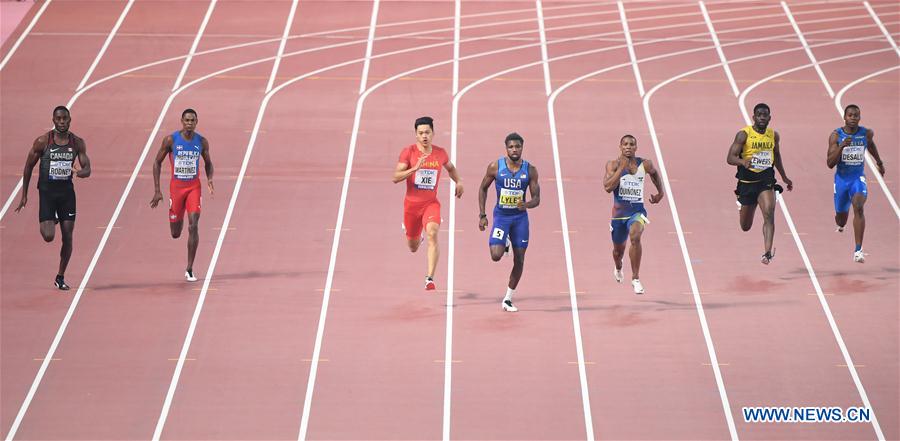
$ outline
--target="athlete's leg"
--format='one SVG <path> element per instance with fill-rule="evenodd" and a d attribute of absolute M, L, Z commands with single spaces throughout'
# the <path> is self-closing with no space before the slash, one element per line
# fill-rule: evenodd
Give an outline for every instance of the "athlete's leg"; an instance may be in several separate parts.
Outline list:
<path fill-rule="evenodd" d="M 188 249 L 187 271 L 192 271 L 194 259 L 195 257 L 199 241 L 199 224 L 200 212 L 195 212 L 193 213 L 188 213 L 188 217 L 189 225 L 188 229 L 189 233 L 187 244 Z"/>
<path fill-rule="evenodd" d="M 64 276 L 68 264 L 73 250 L 73 235 L 75 220 L 65 220 L 60 222 L 61 241 L 62 243 L 60 253 L 60 260 L 58 272 L 58 276 Z"/>
<path fill-rule="evenodd" d="M 838 231 L 843 231 L 843 229 L 846 225 L 849 217 L 849 211 L 851 203 L 849 188 L 845 180 L 836 175 L 834 182 L 834 195 L 835 217 L 835 222 L 838 227 Z"/>
<path fill-rule="evenodd" d="M 765 252 L 770 254 L 772 250 L 774 231 L 774 220 L 775 198 L 775 194 L 773 190 L 767 190 L 760 193 L 758 197 L 758 204 L 764 221 L 763 230 L 765 248 Z"/>
<path fill-rule="evenodd" d="M 742 205 L 740 209 L 739 216 L 741 230 L 745 232 L 750 230 L 752 226 L 756 209 L 758 204 L 751 204 L 749 205 Z"/>
<path fill-rule="evenodd" d="M 512 247 L 514 259 L 514 264 L 510 274 L 508 288 L 514 290 L 516 289 L 522 275 L 524 267 L 525 254 L 528 248 L 518 248 L 520 247 Z M 493 252 L 493 246 L 492 248 L 492 254 Z"/>
<path fill-rule="evenodd" d="M 846 212 L 836 212 L 834 217 L 836 225 L 840 228 L 842 229 L 845 227 L 849 217 L 849 211 L 844 211 Z"/>
<path fill-rule="evenodd" d="M 405 241 L 411 253 L 416 253 L 423 241 L 422 232 L 423 229 L 421 208 L 404 202 L 403 224 L 405 232 Z"/>
<path fill-rule="evenodd" d="M 615 267 L 617 270 L 621 270 L 623 266 L 623 261 L 626 245 L 626 241 L 621 243 L 613 243 L 612 257 L 613 257 Z"/>
<path fill-rule="evenodd" d="M 865 193 L 856 193 L 852 198 L 852 206 L 854 214 L 853 224 L 856 249 L 859 250 L 862 246 L 865 228 L 865 222 L 864 207 L 867 197 Z"/>
<path fill-rule="evenodd" d="M 428 256 L 427 277 L 433 277 L 435 272 L 439 257 L 438 234 L 440 224 L 436 222 L 429 222 L 425 228 L 425 237 L 428 242 Z"/>
<path fill-rule="evenodd" d="M 514 220 L 508 216 L 502 215 L 494 216 L 493 223 L 490 229 L 489 248 L 491 258 L 495 263 L 501 260 L 506 251 L 506 242 L 510 239 L 511 229 Z"/>
<path fill-rule="evenodd" d="M 51 220 L 49 221 L 40 221 L 40 232 L 43 239 L 47 242 L 52 242 L 55 237 L 55 229 L 56 221 Z"/>
<path fill-rule="evenodd" d="M 644 226 L 643 222 L 637 221 L 632 223 L 629 232 L 630 245 L 629 252 L 630 261 L 632 269 L 632 279 L 640 279 L 639 274 L 642 251 L 641 237 L 644 230 Z M 622 245 L 624 248 L 624 243 Z"/>
<path fill-rule="evenodd" d="M 505 252 L 505 245 L 490 245 L 489 248 L 491 258 L 495 263 L 501 260 Z"/>

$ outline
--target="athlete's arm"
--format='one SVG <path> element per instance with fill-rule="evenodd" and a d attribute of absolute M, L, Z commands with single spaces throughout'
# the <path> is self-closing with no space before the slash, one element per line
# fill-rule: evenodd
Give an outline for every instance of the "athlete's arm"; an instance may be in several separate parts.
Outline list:
<path fill-rule="evenodd" d="M 91 174 L 91 165 L 90 160 L 86 152 L 86 144 L 83 139 L 79 137 L 73 136 L 75 143 L 76 149 L 78 149 L 78 159 L 81 169 L 77 171 L 76 176 L 80 178 L 88 178 Z"/>
<path fill-rule="evenodd" d="M 877 169 L 882 176 L 885 174 L 884 166 L 876 147 L 874 140 L 874 132 L 870 127 L 866 132 L 867 140 L 867 149 L 872 156 L 875 160 Z"/>
<path fill-rule="evenodd" d="M 204 161 L 205 169 L 207 180 L 208 188 L 211 195 L 214 194 L 213 177 L 214 170 L 213 165 L 209 152 L 209 144 L 207 138 L 203 137 L 205 138 L 201 138 L 202 149 L 201 150 L 201 155 Z"/>
<path fill-rule="evenodd" d="M 837 142 L 838 138 L 838 133 L 834 130 L 829 137 L 829 146 L 827 152 L 826 163 L 829 168 L 834 168 L 840 160 L 842 148 L 850 144 L 851 137 L 848 136 L 839 146 Z"/>
<path fill-rule="evenodd" d="M 463 191 L 463 187 L 457 170 L 453 163 L 448 160 L 444 165 L 450 177 L 456 184 L 455 196 L 458 198 L 461 198 Z"/>
<path fill-rule="evenodd" d="M 415 165 L 410 169 L 407 162 L 398 162 L 392 179 L 395 184 L 403 181 L 420 169 L 428 157 L 427 155 L 422 155 L 419 159 Z"/>
<path fill-rule="evenodd" d="M 751 161 L 750 158 L 742 159 L 741 154 L 743 147 L 747 140 L 747 134 L 742 130 L 738 131 L 732 144 L 729 149 L 727 159 L 727 164 L 735 166 L 743 166 L 749 169 Z"/>
<path fill-rule="evenodd" d="M 780 137 L 777 131 L 774 134 L 774 166 L 778 171 L 786 185 L 788 191 L 792 191 L 793 186 L 792 182 L 786 175 L 783 165 L 780 153 Z"/>
<path fill-rule="evenodd" d="M 663 199 L 665 193 L 658 170 L 655 167 L 651 160 L 645 159 L 643 163 L 646 171 L 657 190 L 657 194 L 651 195 L 649 199 L 651 204 L 655 204 L 659 202 Z"/>
<path fill-rule="evenodd" d="M 526 202 L 520 201 L 518 208 L 521 211 L 537 207 L 540 203 L 540 190 L 538 174 L 536 167 L 529 163 L 529 191 L 531 195 L 531 199 Z"/>
<path fill-rule="evenodd" d="M 29 150 L 23 172 L 23 181 L 22 194 L 20 202 L 15 211 L 18 212 L 27 205 L 27 196 L 30 184 L 30 181 L 34 167 L 39 161 L 44 149 L 48 142 L 47 135 L 42 135 L 35 140 L 31 149 Z"/>
<path fill-rule="evenodd" d="M 154 195 L 150 203 L 151 208 L 155 208 L 162 199 L 163 197 L 160 188 L 160 175 L 162 162 L 171 151 L 173 143 L 172 135 L 170 135 L 163 139 L 162 144 L 154 160 L 153 169 Z"/>
<path fill-rule="evenodd" d="M 488 224 L 486 212 L 485 208 L 487 195 L 488 190 L 495 179 L 498 167 L 497 162 L 493 160 L 488 166 L 484 177 L 479 188 L 478 204 L 479 210 L 479 227 L 480 231 L 484 231 Z"/>
<path fill-rule="evenodd" d="M 619 179 L 627 161 L 623 161 L 624 156 L 620 156 L 616 161 L 608 161 L 606 165 L 606 173 L 603 184 L 606 192 L 611 193 L 618 185 Z"/>

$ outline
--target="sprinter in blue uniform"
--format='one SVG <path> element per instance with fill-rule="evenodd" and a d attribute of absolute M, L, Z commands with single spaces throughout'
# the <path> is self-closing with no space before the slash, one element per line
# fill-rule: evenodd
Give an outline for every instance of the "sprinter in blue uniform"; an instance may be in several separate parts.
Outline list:
<path fill-rule="evenodd" d="M 829 168 L 835 168 L 834 185 L 835 220 L 838 232 L 843 232 L 849 217 L 849 210 L 852 204 L 854 215 L 853 223 L 855 242 L 853 261 L 864 264 L 865 256 L 862 247 L 865 225 L 864 207 L 867 197 L 867 186 L 864 170 L 867 151 L 872 155 L 879 173 L 884 176 L 884 166 L 876 148 L 873 130 L 859 125 L 861 114 L 858 105 L 850 104 L 844 110 L 844 126 L 834 130 L 829 137 L 829 147 L 827 153 L 827 164 Z"/>
<path fill-rule="evenodd" d="M 496 262 L 500 260 L 511 245 L 514 258 L 514 265 L 510 274 L 507 292 L 502 302 L 503 311 L 514 312 L 519 310 L 513 305 L 512 299 L 523 272 L 525 255 L 529 239 L 529 222 L 527 210 L 536 207 L 540 204 L 540 190 L 537 168 L 521 158 L 525 140 L 516 132 L 508 134 L 505 140 L 506 156 L 490 163 L 481 184 L 479 194 L 479 230 L 484 231 L 488 224 L 485 208 L 488 189 L 494 182 L 497 195 L 497 203 L 493 211 L 493 223 L 489 240 L 489 247 L 492 260 Z M 530 199 L 526 200 L 525 196 L 526 188 L 530 191 Z"/>
<path fill-rule="evenodd" d="M 620 154 L 618 158 L 607 162 L 606 173 L 603 183 L 605 191 L 613 194 L 614 202 L 610 227 L 613 245 L 614 275 L 616 282 L 621 283 L 624 277 L 622 270 L 626 241 L 631 240 L 629 254 L 632 270 L 632 286 L 635 294 L 644 294 L 644 288 L 639 279 L 639 273 L 642 254 L 641 237 L 645 227 L 649 222 L 644 205 L 644 178 L 649 175 L 658 193 L 650 196 L 650 203 L 655 204 L 662 200 L 664 192 L 658 172 L 651 161 L 635 156 L 637 148 L 636 138 L 631 135 L 625 135 L 620 140 Z"/>

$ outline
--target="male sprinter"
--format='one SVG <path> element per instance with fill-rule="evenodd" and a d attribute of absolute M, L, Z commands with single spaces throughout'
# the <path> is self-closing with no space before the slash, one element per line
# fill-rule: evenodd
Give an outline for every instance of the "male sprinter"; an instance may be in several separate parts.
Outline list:
<path fill-rule="evenodd" d="M 403 223 L 408 247 L 411 252 L 415 253 L 424 239 L 422 235 L 423 227 L 428 241 L 428 258 L 425 286 L 425 290 L 435 290 L 435 285 L 433 278 L 439 255 L 437 235 L 441 221 L 440 204 L 437 198 L 437 190 L 442 167 L 446 169 L 450 177 L 456 184 L 455 197 L 460 198 L 464 191 L 456 167 L 450 162 L 446 151 L 442 148 L 432 144 L 433 136 L 433 118 L 425 116 L 415 120 L 414 125 L 416 143 L 409 145 L 402 150 L 392 179 L 395 184 L 405 180 L 407 189 L 404 204 Z"/>
<path fill-rule="evenodd" d="M 632 271 L 632 286 L 635 294 L 644 294 L 644 288 L 639 279 L 640 264 L 642 255 L 641 235 L 649 222 L 644 205 L 644 179 L 648 174 L 657 190 L 656 194 L 649 196 L 650 203 L 655 204 L 662 200 L 664 192 L 658 171 L 650 160 L 635 156 L 637 148 L 636 137 L 626 134 L 620 139 L 619 158 L 606 162 L 606 173 L 603 184 L 606 192 L 613 193 L 614 200 L 610 228 L 613 245 L 614 275 L 616 282 L 621 283 L 624 278 L 622 270 L 626 240 L 630 239 L 631 245 L 629 252 Z"/>
<path fill-rule="evenodd" d="M 69 286 L 65 283 L 64 275 L 73 250 L 73 235 L 76 212 L 76 199 L 72 177 L 73 169 L 78 178 L 88 178 L 91 174 L 91 167 L 84 140 L 69 131 L 71 119 L 69 110 L 64 106 L 58 106 L 53 110 L 52 117 L 54 129 L 36 139 L 27 157 L 23 173 L 23 183 L 21 200 L 15 211 L 18 212 L 27 205 L 28 190 L 34 166 L 40 161 L 38 185 L 40 233 L 46 242 L 52 242 L 55 235 L 55 224 L 59 222 L 62 242 L 58 271 L 54 283 L 55 287 L 61 290 L 70 290 Z M 81 169 L 74 168 L 74 161 L 77 156 Z"/>
<path fill-rule="evenodd" d="M 160 175 L 162 162 L 169 154 L 172 173 L 170 185 L 170 203 L 169 216 L 171 238 L 179 238 L 182 232 L 185 211 L 187 211 L 189 223 L 188 256 L 185 279 L 191 283 L 198 280 L 193 271 L 193 264 L 199 240 L 199 221 L 201 209 L 201 186 L 199 176 L 199 160 L 201 156 L 204 161 L 207 183 L 210 194 L 214 194 L 213 177 L 213 166 L 210 156 L 208 139 L 195 132 L 198 119 L 196 111 L 190 108 L 183 111 L 181 118 L 183 129 L 175 132 L 165 138 L 155 158 L 153 169 L 154 187 L 155 191 L 150 206 L 154 209 L 163 198 L 160 188 Z"/>
<path fill-rule="evenodd" d="M 834 190 L 835 220 L 838 232 L 843 232 L 848 219 L 851 204 L 854 212 L 853 226 L 855 239 L 854 262 L 864 263 L 865 256 L 862 250 L 862 245 L 865 228 L 864 206 L 867 199 L 867 187 L 864 169 L 866 151 L 870 152 L 875 161 L 879 173 L 883 176 L 886 171 L 875 144 L 873 130 L 859 125 L 861 117 L 860 107 L 851 103 L 844 110 L 844 126 L 836 129 L 830 134 L 827 155 L 827 164 L 829 168 L 836 168 L 834 178 Z"/>
<path fill-rule="evenodd" d="M 753 112 L 753 124 L 738 131 L 728 152 L 727 164 L 737 166 L 736 176 L 738 183 L 735 192 L 738 201 L 741 206 L 739 218 L 741 229 L 746 232 L 751 229 L 757 204 L 764 219 L 763 231 L 765 251 L 761 259 L 762 264 L 769 264 L 774 256 L 773 249 L 775 197 L 775 191 L 782 192 L 782 187 L 776 183 L 773 167 L 778 171 L 790 192 L 793 188 L 792 181 L 786 176 L 780 154 L 779 134 L 768 126 L 771 116 L 769 106 L 763 103 L 755 105 Z"/>
<path fill-rule="evenodd" d="M 493 224 L 489 241 L 490 256 L 494 262 L 501 260 L 508 242 L 512 244 L 514 263 L 509 279 L 508 287 L 502 305 L 503 311 L 514 312 L 519 310 L 513 305 L 512 299 L 523 272 L 525 255 L 529 238 L 529 218 L 526 210 L 537 207 L 540 203 L 540 190 L 537 168 L 521 158 L 525 140 L 517 133 L 512 132 L 504 140 L 507 156 L 490 163 L 481 184 L 479 194 L 479 230 L 484 231 L 488 224 L 485 206 L 488 189 L 493 181 L 497 195 L 497 202 L 493 211 Z M 525 188 L 530 191 L 531 198 L 525 202 Z"/>

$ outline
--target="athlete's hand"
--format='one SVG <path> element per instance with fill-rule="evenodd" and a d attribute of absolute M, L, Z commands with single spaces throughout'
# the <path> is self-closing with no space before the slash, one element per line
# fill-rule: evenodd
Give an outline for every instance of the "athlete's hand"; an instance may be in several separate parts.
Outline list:
<path fill-rule="evenodd" d="M 427 159 L 430 155 L 426 155 L 420 157 L 416 164 L 413 168 L 413 170 L 419 170 L 423 165 Z"/>
<path fill-rule="evenodd" d="M 214 187 L 213 182 L 210 178 L 207 182 L 208 184 L 208 188 L 211 196 L 214 195 Z"/>
<path fill-rule="evenodd" d="M 156 207 L 163 198 L 163 195 L 159 192 L 155 192 L 155 193 L 150 203 L 151 208 L 156 208 Z"/>
<path fill-rule="evenodd" d="M 788 191 L 792 191 L 793 187 L 793 184 L 791 180 L 785 177 L 783 179 L 786 185 L 786 187 Z"/>
<path fill-rule="evenodd" d="M 519 200 L 517 204 L 517 209 L 520 211 L 526 211 L 527 208 L 523 200 Z"/>
<path fill-rule="evenodd" d="M 81 178 L 85 178 L 90 176 L 90 174 L 89 173 L 85 171 L 83 167 L 75 167 L 76 173 L 76 177 Z"/>
<path fill-rule="evenodd" d="M 487 217 L 480 217 L 479 224 L 479 229 L 480 231 L 484 231 L 486 228 L 488 224 L 488 222 Z"/>
<path fill-rule="evenodd" d="M 852 137 L 848 137 L 844 139 L 839 146 L 842 147 L 842 148 L 850 145 L 852 141 Z"/>
<path fill-rule="evenodd" d="M 876 163 L 876 167 L 879 173 L 880 173 L 883 177 L 885 173 L 885 169 L 883 163 Z"/>
<path fill-rule="evenodd" d="M 651 195 L 649 200 L 651 204 L 655 204 L 658 203 L 662 200 L 663 196 L 662 194 L 656 193 L 658 194 Z"/>
<path fill-rule="evenodd" d="M 458 182 L 456 185 L 455 195 L 457 198 L 461 198 L 463 194 L 464 191 L 463 186 L 462 184 Z"/>
<path fill-rule="evenodd" d="M 20 202 L 18 206 L 15 210 L 15 212 L 19 212 L 20 210 L 26 206 L 27 202 L 27 196 L 23 194 L 21 198 Z"/>
<path fill-rule="evenodd" d="M 752 158 L 745 158 L 741 160 L 741 162 L 743 167 L 748 169 L 751 168 L 752 160 Z"/>

